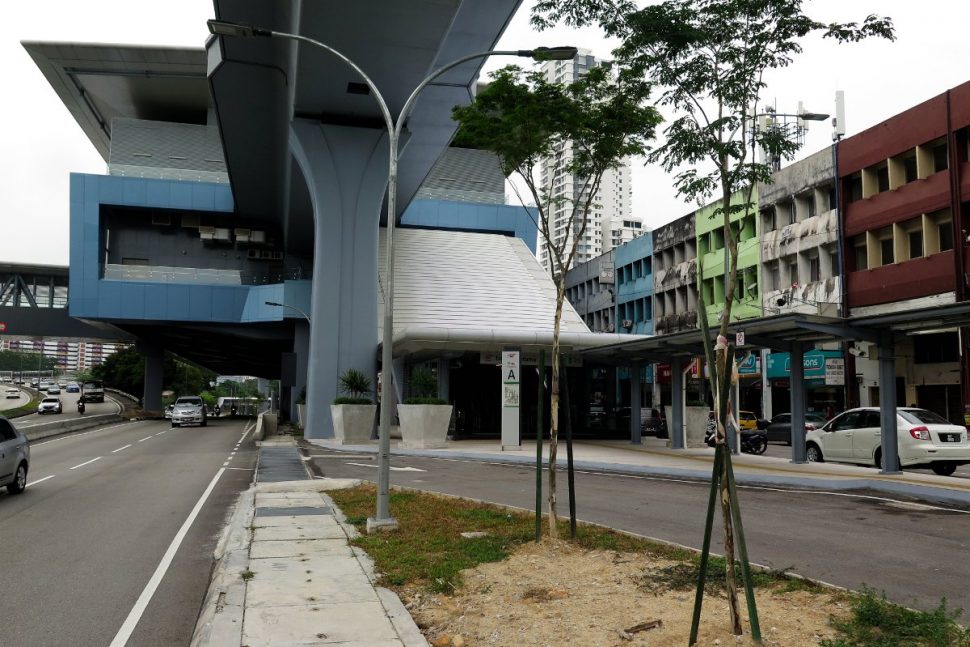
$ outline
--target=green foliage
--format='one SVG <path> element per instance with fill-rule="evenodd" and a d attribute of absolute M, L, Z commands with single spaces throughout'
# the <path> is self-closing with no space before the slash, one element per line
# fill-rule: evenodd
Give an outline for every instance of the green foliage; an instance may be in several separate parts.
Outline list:
<path fill-rule="evenodd" d="M 134 395 L 143 394 L 145 365 L 143 355 L 133 346 L 117 352 L 110 356 L 100 365 L 92 368 L 91 377 L 102 380 L 106 385 Z M 166 353 L 163 363 L 163 389 L 173 391 L 176 396 L 199 394 L 208 388 L 209 383 L 215 379 L 215 373 L 191 363 L 170 353 Z"/>
<path fill-rule="evenodd" d="M 649 96 L 649 84 L 632 75 L 615 74 L 608 66 L 594 68 L 569 85 L 548 83 L 540 72 L 527 73 L 517 66 L 508 66 L 494 73 L 491 81 L 470 106 L 453 108 L 453 116 L 461 125 L 454 145 L 490 150 L 497 155 L 506 175 L 516 174 L 523 180 L 540 214 L 538 225 L 553 262 L 554 274 L 562 276 L 575 254 L 588 222 L 588 215 L 604 172 L 616 167 L 627 157 L 644 154 L 660 120 L 657 110 L 643 104 Z M 543 159 L 552 160 L 557 172 L 568 172 L 585 179 L 580 200 L 553 196 L 535 175 L 536 166 Z M 551 213 L 559 207 L 567 208 L 570 226 L 577 231 L 576 237 L 561 239 L 552 234 Z"/>
<path fill-rule="evenodd" d="M 341 405 L 345 404 L 352 405 L 369 405 L 374 403 L 370 398 L 362 397 L 338 397 L 333 400 L 333 405 Z"/>
<path fill-rule="evenodd" d="M 444 400 L 437 397 L 409 397 L 404 400 L 404 404 L 413 405 L 444 405 L 449 404 Z"/>
<path fill-rule="evenodd" d="M 45 356 L 39 353 L 9 350 L 0 351 L 0 371 L 12 371 L 16 372 L 25 371 L 49 371 L 54 369 L 56 365 L 56 358 Z"/>
<path fill-rule="evenodd" d="M 218 400 L 217 396 L 210 391 L 206 390 L 207 391 L 202 391 L 199 395 L 207 407 L 213 407 L 217 404 Z"/>
<path fill-rule="evenodd" d="M 437 393 L 437 379 L 429 369 L 422 367 L 417 367 L 412 372 L 410 382 L 410 388 L 414 396 L 412 399 L 426 399 L 431 398 L 436 399 Z"/>
<path fill-rule="evenodd" d="M 872 588 L 864 588 L 860 594 L 852 598 L 851 614 L 847 617 L 831 617 L 831 623 L 840 634 L 837 638 L 820 641 L 822 647 L 970 647 L 970 631 L 962 628 L 956 622 L 962 610 L 947 610 L 945 598 L 935 610 L 928 612 L 910 610 L 887 601 L 884 595 L 877 595 Z"/>
<path fill-rule="evenodd" d="M 306 387 L 304 386 L 301 390 L 298 398 L 296 402 L 296 404 L 306 405 Z"/>
<path fill-rule="evenodd" d="M 350 396 L 350 400 L 360 401 L 358 402 L 340 402 L 334 401 L 334 404 L 370 404 L 372 401 L 365 396 L 371 392 L 371 380 L 362 372 L 353 368 L 349 368 L 339 378 L 339 387 L 341 392 L 346 393 Z"/>

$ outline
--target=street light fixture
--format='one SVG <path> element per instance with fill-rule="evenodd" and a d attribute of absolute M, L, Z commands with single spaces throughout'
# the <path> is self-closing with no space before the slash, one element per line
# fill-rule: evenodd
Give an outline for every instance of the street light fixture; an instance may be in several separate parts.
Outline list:
<path fill-rule="evenodd" d="M 309 315 L 300 309 L 294 306 L 282 303 L 270 301 L 264 301 L 265 305 L 286 308 L 291 309 L 297 312 L 303 316 L 310 325 L 311 321 Z"/>
<path fill-rule="evenodd" d="M 382 387 L 390 390 L 392 376 L 394 256 L 393 237 L 396 219 L 397 175 L 400 136 L 404 123 L 420 92 L 436 78 L 460 65 L 473 60 L 495 55 L 525 57 L 539 61 L 558 60 L 570 60 L 577 55 L 579 49 L 569 46 L 543 47 L 527 50 L 490 50 L 464 56 L 433 71 L 416 86 L 407 99 L 395 121 L 385 100 L 377 87 L 367 74 L 349 58 L 329 45 L 304 36 L 226 21 L 208 20 L 209 31 L 214 35 L 246 38 L 255 37 L 273 37 L 293 40 L 324 49 L 340 59 L 360 75 L 379 104 L 389 136 L 389 164 L 387 194 L 387 214 L 385 267 L 386 287 L 382 344 Z M 384 527 L 389 528 L 397 527 L 397 522 L 389 514 L 390 421 L 389 396 L 381 397 L 378 466 L 378 491 L 375 517 L 367 520 L 368 530 Z"/>

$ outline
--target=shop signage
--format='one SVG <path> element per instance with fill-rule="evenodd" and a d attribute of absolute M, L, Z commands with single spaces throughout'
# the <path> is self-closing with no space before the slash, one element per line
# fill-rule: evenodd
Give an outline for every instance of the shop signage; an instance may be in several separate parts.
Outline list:
<path fill-rule="evenodd" d="M 827 351 L 813 350 L 805 353 L 803 357 L 803 378 L 808 379 L 824 379 L 826 375 L 826 359 L 841 359 L 840 351 Z M 769 353 L 767 363 L 767 377 L 772 378 L 790 378 L 790 353 Z"/>
<path fill-rule="evenodd" d="M 837 386 L 844 386 L 845 382 L 845 376 L 844 359 L 830 357 L 825 359 L 824 377 L 826 385 Z"/>
<path fill-rule="evenodd" d="M 605 262 L 600 264 L 599 269 L 599 282 L 602 284 L 614 284 L 615 280 L 614 278 L 615 272 L 614 264 Z"/>

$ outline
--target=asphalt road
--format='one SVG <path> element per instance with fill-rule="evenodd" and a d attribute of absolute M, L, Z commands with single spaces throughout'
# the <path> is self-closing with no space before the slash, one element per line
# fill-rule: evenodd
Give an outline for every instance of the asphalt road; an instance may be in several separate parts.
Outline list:
<path fill-rule="evenodd" d="M 745 486 L 739 492 L 750 560 L 855 590 L 864 584 L 886 592 L 892 600 L 921 608 L 933 608 L 945 595 L 949 605 L 970 609 L 970 591 L 965 584 L 970 574 L 970 564 L 962 558 L 970 544 L 970 512 L 892 500 L 871 492 L 868 496 Z M 696 548 L 701 546 L 710 484 L 673 479 L 580 472 L 576 477 L 577 514 L 580 519 Z M 450 459 L 392 457 L 391 484 L 535 509 L 535 472 L 532 468 Z M 376 461 L 373 455 L 344 455 L 314 447 L 314 463 L 325 476 L 376 480 Z M 569 516 L 565 474 L 560 475 L 559 513 Z M 720 511 L 715 517 L 715 550 L 720 550 Z M 970 621 L 970 613 L 963 613 L 964 622 Z"/>
<path fill-rule="evenodd" d="M 0 564 L 0 624 L 3 644 L 37 647 L 71 645 L 121 645 L 125 642 L 114 642 L 151 581 L 159 585 L 142 613 L 130 619 L 133 630 L 126 644 L 142 647 L 188 645 L 209 582 L 213 549 L 238 493 L 250 485 L 257 456 L 249 433 L 236 450 L 248 426 L 245 420 L 225 420 L 202 427 L 172 429 L 166 421 L 150 421 L 116 424 L 91 431 L 39 441 L 31 445 L 31 466 L 26 493 L 16 496 L 0 493 L 0 534 L 4 557 Z M 156 573 L 193 510 L 214 480 L 214 485 L 163 574 Z"/>
<path fill-rule="evenodd" d="M 77 418 L 83 415 L 78 413 L 76 403 L 78 394 L 67 394 L 62 392 L 59 396 L 44 396 L 48 397 L 59 397 L 62 403 L 62 414 L 42 414 L 34 413 L 16 418 L 12 421 L 19 430 L 35 426 Z M 122 412 L 122 406 L 108 395 L 103 403 L 86 403 L 84 417 L 102 414 L 114 414 Z"/>
<path fill-rule="evenodd" d="M 11 383 L 0 383 L 0 389 L 3 393 L 3 400 L 0 400 L 0 409 L 5 410 L 18 408 L 27 404 L 30 402 L 30 394 L 19 387 Z M 6 391 L 9 389 L 17 389 L 19 393 L 18 397 L 15 399 L 6 397 Z"/>

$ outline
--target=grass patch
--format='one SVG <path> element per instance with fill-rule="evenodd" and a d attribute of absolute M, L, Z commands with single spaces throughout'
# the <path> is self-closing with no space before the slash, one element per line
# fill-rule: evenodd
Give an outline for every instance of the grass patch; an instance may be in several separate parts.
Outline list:
<path fill-rule="evenodd" d="M 685 561 L 670 566 L 654 569 L 645 573 L 640 583 L 641 587 L 657 595 L 673 590 L 692 590 L 696 588 L 701 556 L 692 553 Z M 751 568 L 752 583 L 755 588 L 771 588 L 774 593 L 801 591 L 821 592 L 821 587 L 802 579 L 791 578 L 784 574 L 784 570 L 766 570 Z M 723 594 L 726 589 L 726 560 L 722 557 L 711 555 L 708 560 L 705 582 L 705 591 L 710 594 Z M 736 562 L 735 568 L 738 589 L 743 587 L 740 562 Z"/>
<path fill-rule="evenodd" d="M 362 548 L 374 559 L 377 571 L 383 574 L 383 584 L 393 587 L 416 585 L 437 592 L 452 592 L 461 585 L 460 571 L 484 563 L 504 560 L 516 546 L 534 540 L 534 515 L 485 504 L 415 492 L 391 491 L 390 508 L 400 527 L 397 531 L 360 536 L 353 543 Z M 690 552 L 595 526 L 579 525 L 576 545 L 584 549 L 626 552 L 646 552 L 670 559 L 684 559 Z M 366 484 L 354 488 L 334 491 L 330 495 L 352 524 L 363 532 L 367 517 L 373 513 L 376 494 L 374 486 Z M 486 532 L 487 536 L 469 539 L 461 538 L 461 532 Z M 560 537 L 569 538 L 568 521 L 560 524 Z M 547 534 L 548 522 L 544 517 L 543 534 Z"/>
<path fill-rule="evenodd" d="M 32 398 L 29 403 L 15 408 L 0 411 L 0 415 L 9 418 L 14 418 L 35 413 L 40 402 L 40 398 Z"/>
<path fill-rule="evenodd" d="M 928 612 L 910 610 L 890 602 L 870 588 L 864 588 L 860 593 L 851 597 L 851 613 L 844 617 L 832 617 L 832 625 L 840 634 L 839 638 L 822 640 L 821 647 L 970 647 L 970 631 L 959 626 L 956 621 L 962 610 L 947 610 L 945 598 L 935 610 Z"/>

